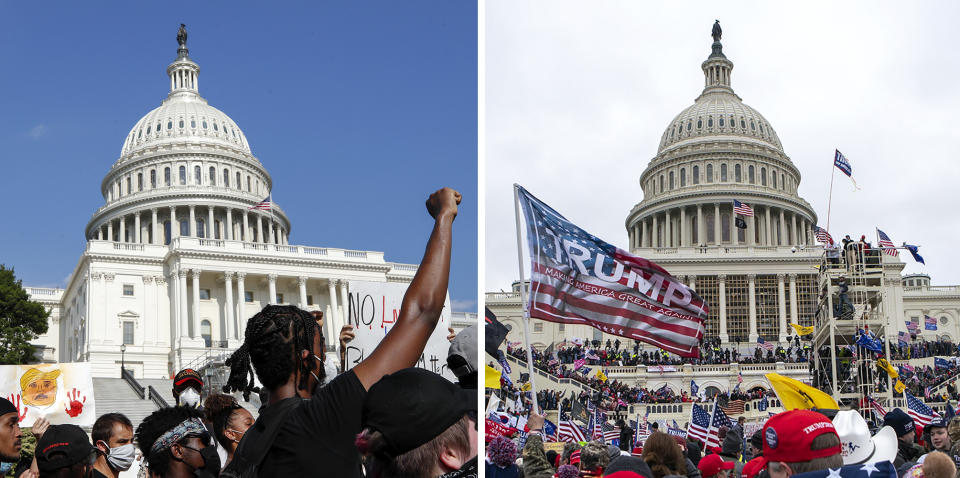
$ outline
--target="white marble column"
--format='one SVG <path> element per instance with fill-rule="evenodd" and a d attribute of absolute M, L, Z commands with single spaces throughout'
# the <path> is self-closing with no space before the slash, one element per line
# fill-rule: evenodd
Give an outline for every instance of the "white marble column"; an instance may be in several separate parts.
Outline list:
<path fill-rule="evenodd" d="M 170 206 L 170 216 L 171 238 L 171 242 L 176 238 L 180 236 L 180 229 L 179 224 L 176 218 L 176 206 Z"/>
<path fill-rule="evenodd" d="M 265 243 L 277 243 L 274 232 L 274 222 L 271 218 L 269 221 L 268 219 L 268 239 Z"/>
<path fill-rule="evenodd" d="M 655 248 L 660 247 L 660 235 L 658 229 L 658 219 L 656 213 L 652 215 L 652 243 L 651 247 Z"/>
<path fill-rule="evenodd" d="M 141 243 L 141 228 L 140 213 L 139 211 L 134 214 L 134 223 L 135 233 L 134 242 L 138 244 Z"/>
<path fill-rule="evenodd" d="M 234 317 L 234 308 L 232 286 L 234 272 L 228 271 L 224 273 L 225 301 L 224 313 L 225 321 L 225 326 L 221 335 L 223 340 L 225 341 L 236 337 Z"/>
<path fill-rule="evenodd" d="M 642 247 L 651 247 L 651 238 L 650 227 L 649 222 L 647 218 L 645 218 L 642 223 L 642 237 L 641 239 L 642 243 Z"/>
<path fill-rule="evenodd" d="M 277 299 L 276 284 L 277 274 L 268 274 L 268 285 L 269 297 L 268 304 L 277 304 L 276 297 Z"/>
<path fill-rule="evenodd" d="M 737 246 L 739 240 L 738 238 L 739 228 L 736 227 L 736 219 L 737 215 L 734 212 L 731 205 L 730 229 L 731 237 L 731 241 L 732 245 Z"/>
<path fill-rule="evenodd" d="M 173 320 L 172 326 L 174 343 L 180 343 L 176 338 L 185 336 L 186 332 L 182 318 L 180 314 L 180 291 L 178 275 L 178 271 L 172 271 L 169 275 L 169 279 L 168 281 L 171 299 L 170 309 Z"/>
<path fill-rule="evenodd" d="M 187 269 L 180 269 L 178 272 L 178 278 L 177 285 L 179 292 L 178 296 L 179 304 L 178 302 L 182 326 L 182 336 L 185 337 L 189 336 L 194 338 L 195 334 L 190 331 L 190 324 L 188 311 L 187 288 Z"/>
<path fill-rule="evenodd" d="M 98 227 L 97 230 L 97 238 L 98 240 L 102 240 L 103 238 L 103 232 L 102 227 Z"/>
<path fill-rule="evenodd" d="M 687 229 L 686 206 L 680 208 L 680 221 L 679 238 L 679 242 L 678 246 L 683 247 L 688 245 L 687 233 L 688 233 Z"/>
<path fill-rule="evenodd" d="M 788 232 L 786 228 L 785 214 L 783 209 L 780 209 L 779 212 L 780 232 L 778 235 L 778 245 L 787 245 L 788 239 Z"/>
<path fill-rule="evenodd" d="M 746 233 L 747 237 L 747 244 L 751 246 L 756 245 L 756 221 L 755 215 L 750 215 L 748 222 L 748 228 Z"/>
<path fill-rule="evenodd" d="M 265 238 L 263 234 L 263 216 L 259 213 L 255 216 L 257 216 L 257 242 L 264 243 L 266 242 Z"/>
<path fill-rule="evenodd" d="M 207 239 L 215 239 L 216 235 L 215 231 L 214 206 L 208 206 L 208 217 L 205 234 Z"/>
<path fill-rule="evenodd" d="M 757 330 L 756 300 L 755 285 L 756 274 L 748 274 L 748 299 L 749 321 L 749 336 L 748 341 L 752 343 L 756 342 L 758 337 Z"/>
<path fill-rule="evenodd" d="M 193 337 L 200 337 L 200 314 L 199 310 L 200 302 L 199 288 L 200 290 L 199 282 L 201 270 L 197 269 L 191 269 L 192 287 L 192 298 L 193 302 L 192 311 L 192 320 L 194 333 Z"/>
<path fill-rule="evenodd" d="M 799 245 L 800 242 L 798 238 L 797 223 L 797 218 L 795 213 L 790 213 L 791 221 L 791 245 Z"/>
<path fill-rule="evenodd" d="M 789 274 L 790 313 L 790 321 L 793 323 L 799 324 L 798 317 L 798 313 L 797 278 L 797 274 Z M 789 331 L 786 323 L 781 323 L 781 335 L 785 337 Z"/>
<path fill-rule="evenodd" d="M 665 211 L 664 230 L 664 242 L 665 247 L 674 247 L 673 226 L 671 218 L 670 210 L 669 209 Z"/>
<path fill-rule="evenodd" d="M 765 233 L 765 245 L 774 245 L 772 241 L 771 230 L 771 209 L 768 205 L 765 209 L 766 210 Z"/>
<path fill-rule="evenodd" d="M 725 287 L 725 279 L 726 277 L 723 273 L 718 276 L 718 290 L 719 312 L 719 333 L 721 341 L 725 343 L 729 341 L 727 322 L 726 300 Z"/>
<path fill-rule="evenodd" d="M 152 215 L 150 228 L 152 233 L 152 239 L 151 244 L 161 244 L 162 230 L 159 230 L 158 227 L 159 220 L 158 219 L 158 212 L 157 208 L 152 208 L 151 211 Z"/>
<path fill-rule="evenodd" d="M 228 207 L 226 210 L 226 223 L 225 225 L 223 239 L 228 240 L 235 240 L 233 227 L 232 216 L 232 209 Z"/>
<path fill-rule="evenodd" d="M 239 328 L 234 338 L 241 339 L 245 336 L 245 331 L 247 318 L 245 312 L 246 293 L 244 281 L 246 273 L 242 272 L 237 272 L 237 285 L 238 295 L 237 293 L 238 303 L 237 307 L 238 311 L 238 320 Z"/>
<path fill-rule="evenodd" d="M 327 319 L 331 325 L 334 334 L 339 334 L 339 327 L 336 325 L 341 322 L 341 321 L 338 315 L 339 311 L 336 290 L 336 280 L 332 279 L 328 279 L 328 292 L 331 311 Z"/>
<path fill-rule="evenodd" d="M 249 221 L 248 217 L 249 215 L 247 211 L 242 211 L 243 217 L 243 230 L 241 236 L 242 240 L 246 242 L 252 242 L 250 238 L 250 234 Z"/>
<path fill-rule="evenodd" d="M 299 297 L 299 308 L 306 310 L 308 306 L 307 302 L 306 285 L 308 277 L 302 276 L 298 277 Z"/>
<path fill-rule="evenodd" d="M 781 273 L 777 274 L 778 291 L 778 295 L 777 299 L 778 305 L 779 340 L 784 342 L 785 338 L 786 318 L 787 311 L 785 293 L 784 274 Z"/>
<path fill-rule="evenodd" d="M 190 204 L 189 209 L 189 227 L 188 229 L 190 237 L 198 237 L 196 226 L 195 206 Z"/>
<path fill-rule="evenodd" d="M 348 318 L 349 309 L 348 286 L 348 281 L 344 280 L 339 280 L 338 283 L 340 291 L 340 305 L 339 303 L 341 321 L 336 329 L 338 334 L 340 329 L 346 322 Z"/>
<path fill-rule="evenodd" d="M 704 217 L 702 211 L 702 205 L 697 203 L 697 245 L 702 244 L 706 244 L 705 237 L 706 237 Z"/>
<path fill-rule="evenodd" d="M 714 203 L 715 214 L 714 215 L 715 220 L 714 222 L 714 226 L 715 244 L 720 245 L 722 244 L 720 207 L 719 203 Z"/>
<path fill-rule="evenodd" d="M 126 242 L 126 234 L 125 236 L 126 231 L 125 224 L 125 216 L 121 216 L 118 218 L 119 222 L 118 242 Z"/>

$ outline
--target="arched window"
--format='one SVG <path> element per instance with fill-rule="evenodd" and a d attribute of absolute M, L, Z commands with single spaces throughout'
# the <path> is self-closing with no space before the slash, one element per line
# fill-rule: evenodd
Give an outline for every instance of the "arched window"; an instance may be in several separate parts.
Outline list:
<path fill-rule="evenodd" d="M 132 187 L 132 179 L 129 175 L 126 178 L 126 186 L 127 194 L 131 194 L 133 192 Z"/>
<path fill-rule="evenodd" d="M 713 168 L 712 164 L 707 164 L 706 167 L 706 182 L 711 183 L 713 182 Z"/>
<path fill-rule="evenodd" d="M 238 190 L 242 190 L 241 174 L 240 172 L 236 172 L 236 186 Z"/>
<path fill-rule="evenodd" d="M 709 118 L 708 116 L 708 127 L 713 127 L 713 119 L 711 115 Z"/>
<path fill-rule="evenodd" d="M 755 124 L 753 120 L 752 119 L 750 123 L 751 129 L 751 130 L 755 131 L 756 129 Z"/>
<path fill-rule="evenodd" d="M 750 184 L 755 184 L 755 168 L 753 165 L 749 165 L 751 166 L 748 166 L 748 179 Z"/>
<path fill-rule="evenodd" d="M 766 187 L 767 183 L 767 176 L 766 169 L 765 167 L 761 167 L 760 173 L 761 181 L 761 185 Z"/>
<path fill-rule="evenodd" d="M 216 184 L 216 171 L 215 167 L 211 166 L 209 169 L 209 182 L 211 186 L 215 186 Z"/>
<path fill-rule="evenodd" d="M 696 217 L 693 217 L 691 224 L 691 241 L 696 244 L 704 242 L 700 239 L 698 227 L 699 227 L 698 221 Z"/>
<path fill-rule="evenodd" d="M 721 164 L 721 182 L 726 182 L 728 179 L 727 169 L 727 165 L 728 164 L 725 163 Z"/>
<path fill-rule="evenodd" d="M 777 188 L 777 175 L 775 171 L 771 171 L 771 176 L 772 186 L 773 188 Z"/>
<path fill-rule="evenodd" d="M 719 117 L 719 126 L 722 127 L 724 126 L 724 119 L 721 115 L 721 117 Z"/>
<path fill-rule="evenodd" d="M 205 343 L 205 347 L 209 348 L 212 347 L 212 331 L 211 322 L 208 320 L 202 320 L 200 328 L 200 333 Z"/>
<path fill-rule="evenodd" d="M 692 183 L 696 185 L 700 183 L 699 176 L 699 166 L 694 165 L 692 169 Z"/>
<path fill-rule="evenodd" d="M 118 179 L 115 184 L 116 198 L 122 197 L 123 193 L 122 188 L 121 181 Z"/>
<path fill-rule="evenodd" d="M 741 129 L 745 129 L 746 127 L 746 125 L 744 120 L 741 116 L 740 125 L 741 125 Z"/>
<path fill-rule="evenodd" d="M 687 129 L 688 132 L 692 130 L 692 120 L 688 120 Z"/>
<path fill-rule="evenodd" d="M 662 193 L 664 190 L 664 176 L 660 174 L 660 178 L 659 191 L 660 192 Z"/>
<path fill-rule="evenodd" d="M 142 173 L 138 173 L 137 178 L 139 179 L 137 180 L 138 186 L 138 191 L 142 191 L 143 189 L 143 175 Z"/>
<path fill-rule="evenodd" d="M 698 118 L 697 127 L 699 129 L 703 128 L 702 127 L 702 119 Z"/>
<path fill-rule="evenodd" d="M 189 236 L 189 221 L 185 220 L 180 220 L 182 221 L 179 221 L 180 232 L 180 236 Z"/>
<path fill-rule="evenodd" d="M 205 225 L 205 221 L 202 219 L 198 218 L 196 221 L 197 235 L 198 238 L 206 238 Z"/>
<path fill-rule="evenodd" d="M 166 167 L 164 173 L 165 185 L 170 187 L 171 183 L 171 172 L 170 167 Z"/>
<path fill-rule="evenodd" d="M 680 186 L 682 187 L 686 186 L 686 172 L 685 168 L 681 168 L 680 171 Z"/>
<path fill-rule="evenodd" d="M 230 186 L 230 179 L 229 172 L 227 168 L 223 168 L 223 186 L 228 187 Z"/>
<path fill-rule="evenodd" d="M 178 125 L 181 130 L 184 126 L 184 120 L 182 118 L 179 121 Z"/>
<path fill-rule="evenodd" d="M 670 190 L 674 189 L 674 173 L 675 172 L 671 171 L 669 173 L 669 188 Z"/>
<path fill-rule="evenodd" d="M 192 118 L 190 124 L 192 129 L 195 129 L 196 127 L 196 123 L 195 119 Z"/>
<path fill-rule="evenodd" d="M 167 124 L 167 128 L 168 130 L 172 129 L 173 125 L 172 120 L 169 120 Z"/>
<path fill-rule="evenodd" d="M 199 186 L 202 182 L 202 172 L 201 168 L 199 165 L 195 166 L 195 184 Z"/>
<path fill-rule="evenodd" d="M 180 166 L 179 169 L 179 184 L 181 185 L 185 185 L 186 183 L 186 170 L 185 166 Z"/>
<path fill-rule="evenodd" d="M 735 167 L 735 182 L 739 183 L 742 182 L 742 169 L 740 164 L 736 164 Z"/>
<path fill-rule="evenodd" d="M 150 173 L 150 185 L 151 189 L 155 188 L 157 187 L 156 176 L 156 170 L 151 170 Z"/>

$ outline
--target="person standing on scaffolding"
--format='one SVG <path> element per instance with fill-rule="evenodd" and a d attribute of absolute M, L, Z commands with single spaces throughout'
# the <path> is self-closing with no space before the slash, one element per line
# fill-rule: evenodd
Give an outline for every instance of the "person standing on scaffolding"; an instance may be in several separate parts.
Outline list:
<path fill-rule="evenodd" d="M 850 301 L 848 295 L 849 287 L 843 274 L 838 279 L 839 301 L 839 313 L 836 314 L 838 318 L 843 319 L 847 318 L 852 318 L 852 314 L 854 307 Z M 848 317 L 848 310 L 851 315 Z"/>

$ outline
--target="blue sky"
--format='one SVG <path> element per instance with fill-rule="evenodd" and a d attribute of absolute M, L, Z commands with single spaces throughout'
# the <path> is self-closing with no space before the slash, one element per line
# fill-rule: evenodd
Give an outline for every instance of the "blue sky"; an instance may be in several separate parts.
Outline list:
<path fill-rule="evenodd" d="M 34 2 L 1 2 L 0 51 L 5 62 L 0 87 L 6 93 L 0 103 L 0 184 L 7 198 L 0 235 L 0 262 L 13 267 L 26 286 L 63 286 L 84 248 L 83 230 L 92 213 L 104 203 L 98 189 L 102 178 L 117 158 L 125 136 L 140 117 L 160 104 L 169 89 L 165 68 L 176 56 L 176 31 L 180 23 L 188 25 L 190 57 L 200 65 L 200 94 L 239 124 L 274 181 L 274 199 L 293 221 L 290 243 L 384 251 L 389 261 L 420 262 L 432 222 L 422 205 L 429 193 L 445 185 L 458 189 L 465 196 L 455 226 L 450 293 L 456 310 L 476 311 L 477 287 L 477 20 L 475 3 L 438 1 L 334 3 L 244 6 L 231 2 L 192 2 L 188 5 L 134 2 L 69 3 L 55 6 Z"/>

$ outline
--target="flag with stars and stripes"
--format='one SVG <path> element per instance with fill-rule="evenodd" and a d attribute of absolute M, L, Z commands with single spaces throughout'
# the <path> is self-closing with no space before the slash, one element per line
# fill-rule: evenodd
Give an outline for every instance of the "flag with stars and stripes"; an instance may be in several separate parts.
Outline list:
<path fill-rule="evenodd" d="M 937 329 L 938 331 L 936 318 L 925 315 L 925 330 L 931 330 L 936 331 Z"/>
<path fill-rule="evenodd" d="M 895 246 L 889 237 L 881 230 L 877 229 L 878 237 L 878 244 L 882 249 L 882 253 L 887 254 L 893 256 L 898 256 L 898 252 Z"/>
<path fill-rule="evenodd" d="M 254 209 L 261 210 L 267 210 L 267 211 L 271 210 L 272 204 L 271 198 L 272 197 L 268 196 L 258 203 L 248 208 L 249 211 Z"/>
<path fill-rule="evenodd" d="M 739 202 L 738 200 L 734 200 L 734 205 L 733 212 L 738 215 L 749 216 L 753 216 L 754 214 L 752 208 L 748 205 L 744 203 Z"/>
<path fill-rule="evenodd" d="M 700 405 L 692 404 L 691 419 L 687 429 L 687 435 L 690 437 L 705 443 L 707 438 L 708 429 L 710 428 L 710 416 Z"/>
<path fill-rule="evenodd" d="M 590 419 L 590 423 L 588 425 L 588 430 L 591 436 L 591 440 L 603 440 L 604 437 L 601 422 L 602 421 L 599 415 L 599 412 L 595 409 Z"/>
<path fill-rule="evenodd" d="M 719 435 L 719 429 L 724 426 L 728 427 L 732 427 L 732 423 L 722 408 L 715 402 L 713 411 L 705 442 L 705 446 L 709 448 L 712 447 L 720 446 L 721 442 Z"/>
<path fill-rule="evenodd" d="M 602 426 L 604 439 L 605 442 L 612 445 L 619 446 L 620 428 L 605 422 L 600 426 Z"/>
<path fill-rule="evenodd" d="M 562 442 L 582 442 L 587 440 L 583 430 L 576 423 L 571 420 L 561 420 L 558 426 L 558 440 Z"/>
<path fill-rule="evenodd" d="M 766 350 L 771 351 L 774 349 L 774 345 L 770 342 L 766 342 L 762 337 L 758 337 L 757 342 L 758 346 Z"/>
<path fill-rule="evenodd" d="M 530 294 L 528 308 L 530 317 L 552 322 L 589 325 L 607 333 L 642 341 L 683 357 L 699 358 L 699 343 L 705 332 L 704 322 L 710 309 L 698 294 L 657 264 L 633 255 L 602 240 L 575 225 L 520 186 L 515 186 L 518 199 L 524 211 L 531 262 Z"/>
<path fill-rule="evenodd" d="M 884 420 L 883 419 L 887 413 L 887 412 L 876 400 L 869 396 L 869 402 L 875 413 L 880 420 Z"/>
<path fill-rule="evenodd" d="M 831 246 L 834 245 L 834 241 L 829 233 L 824 229 L 818 226 L 814 226 L 815 236 L 816 240 L 821 243 L 826 244 Z"/>
<path fill-rule="evenodd" d="M 904 396 L 907 402 L 907 413 L 914 420 L 915 424 L 921 427 L 925 427 L 936 417 L 941 416 L 907 391 L 904 391 Z"/>
<path fill-rule="evenodd" d="M 897 478 L 898 475 L 895 466 L 889 461 L 882 461 L 877 463 L 867 464 L 852 464 L 833 469 L 829 468 L 822 470 L 796 474 L 792 475 L 792 478 Z"/>

